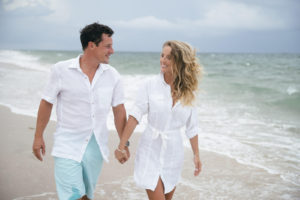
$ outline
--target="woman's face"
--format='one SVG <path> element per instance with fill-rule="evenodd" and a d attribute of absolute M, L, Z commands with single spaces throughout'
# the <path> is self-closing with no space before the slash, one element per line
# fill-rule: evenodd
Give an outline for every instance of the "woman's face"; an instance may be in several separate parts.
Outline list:
<path fill-rule="evenodd" d="M 172 50 L 170 46 L 164 46 L 162 50 L 161 56 L 160 58 L 161 72 L 165 74 L 166 73 L 171 73 L 172 75 L 172 67 L 171 54 L 171 50 Z"/>

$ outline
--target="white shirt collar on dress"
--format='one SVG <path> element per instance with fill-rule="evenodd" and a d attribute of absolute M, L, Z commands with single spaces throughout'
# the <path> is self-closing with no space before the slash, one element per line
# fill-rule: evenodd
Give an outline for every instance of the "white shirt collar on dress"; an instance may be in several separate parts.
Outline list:
<path fill-rule="evenodd" d="M 162 72 L 160 72 L 160 76 L 161 80 L 165 86 L 169 86 L 169 84 L 167 84 L 164 78 L 164 76 Z"/>

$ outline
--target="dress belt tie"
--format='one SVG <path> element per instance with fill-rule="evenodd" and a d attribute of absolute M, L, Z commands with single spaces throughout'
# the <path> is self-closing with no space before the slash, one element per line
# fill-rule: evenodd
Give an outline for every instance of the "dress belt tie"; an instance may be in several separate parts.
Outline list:
<path fill-rule="evenodd" d="M 166 140 L 168 139 L 168 135 L 165 133 L 169 131 L 161 131 L 156 129 L 150 125 L 147 126 L 150 128 L 150 129 L 152 133 L 152 139 L 157 139 L 159 136 L 163 139 L 161 140 Z"/>
<path fill-rule="evenodd" d="M 171 139 L 170 138 L 170 135 L 168 133 L 174 132 L 179 130 L 172 130 L 162 131 L 158 130 L 152 126 L 148 124 L 148 128 L 151 130 L 152 134 L 152 138 L 153 140 L 159 138 L 157 137 L 161 137 L 162 141 L 162 146 L 160 156 L 160 161 L 162 165 L 163 163 L 163 161 L 162 156 L 165 151 L 166 151 L 167 147 L 167 140 Z"/>

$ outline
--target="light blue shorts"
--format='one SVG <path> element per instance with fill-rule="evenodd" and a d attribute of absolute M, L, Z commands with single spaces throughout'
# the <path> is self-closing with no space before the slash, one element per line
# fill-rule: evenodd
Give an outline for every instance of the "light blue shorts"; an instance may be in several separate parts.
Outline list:
<path fill-rule="evenodd" d="M 80 198 L 85 195 L 92 200 L 95 187 L 103 164 L 103 158 L 98 145 L 95 138 L 94 133 L 90 140 L 83 157 L 82 161 L 78 162 L 70 159 L 55 157 L 55 176 L 57 193 L 60 200 L 76 200 Z"/>

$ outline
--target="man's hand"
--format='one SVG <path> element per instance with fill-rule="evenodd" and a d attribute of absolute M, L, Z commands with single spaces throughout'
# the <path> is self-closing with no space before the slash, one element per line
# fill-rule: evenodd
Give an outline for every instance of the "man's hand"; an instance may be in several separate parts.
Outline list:
<path fill-rule="evenodd" d="M 127 151 L 128 150 L 123 149 L 125 150 L 116 149 L 115 152 L 115 157 L 121 164 L 125 163 L 128 159 L 129 158 L 127 154 L 127 152 L 129 152 L 129 150 Z"/>
<path fill-rule="evenodd" d="M 126 145 L 125 149 L 127 156 L 127 160 L 129 160 L 130 156 L 130 152 L 128 147 Z"/>
<path fill-rule="evenodd" d="M 43 137 L 35 137 L 34 140 L 32 148 L 33 152 L 33 153 L 37 159 L 39 159 L 40 161 L 44 161 L 43 160 L 42 156 L 43 155 L 44 157 L 46 150 L 46 149 Z M 41 154 L 42 153 L 42 155 Z"/>
<path fill-rule="evenodd" d="M 53 104 L 50 103 L 44 100 L 41 100 L 38 113 L 37 120 L 36 130 L 34 135 L 34 139 L 33 143 L 32 148 L 33 153 L 38 160 L 43 161 L 42 155 L 44 156 L 46 151 L 46 149 L 43 137 L 43 133 L 45 129 L 50 118 L 51 113 Z"/>

